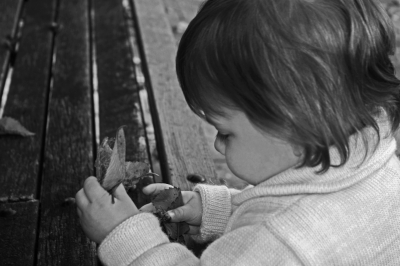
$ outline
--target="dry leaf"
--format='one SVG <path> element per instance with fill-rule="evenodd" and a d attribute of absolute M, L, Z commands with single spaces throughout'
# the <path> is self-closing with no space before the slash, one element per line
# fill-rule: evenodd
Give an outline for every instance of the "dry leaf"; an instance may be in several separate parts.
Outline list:
<path fill-rule="evenodd" d="M 155 196 L 153 200 L 152 199 L 152 203 L 156 209 L 160 209 L 164 211 L 167 211 L 175 208 L 172 208 L 172 205 L 179 196 L 180 192 L 179 188 L 174 187 L 174 188 L 165 189 Z"/>
<path fill-rule="evenodd" d="M 126 174 L 125 179 L 123 183 L 126 188 L 132 188 L 137 184 L 140 179 L 149 175 L 154 175 L 153 173 L 149 173 L 150 169 L 150 168 L 149 164 L 141 162 L 127 162 L 125 163 L 126 167 Z"/>
<path fill-rule="evenodd" d="M 4 117 L 0 119 L 0 135 L 20 135 L 26 137 L 35 135 L 35 133 L 31 132 L 28 130 L 23 126 L 22 126 L 20 122 L 12 118 L 8 117 Z"/>
<path fill-rule="evenodd" d="M 125 137 L 123 128 L 120 128 L 117 133 L 116 138 L 112 152 L 109 165 L 106 171 L 104 179 L 102 181 L 102 186 L 108 191 L 112 190 L 117 187 L 121 183 L 122 183 L 125 178 L 126 173 L 125 166 L 125 154 L 126 150 L 125 145 L 126 147 Z"/>
<path fill-rule="evenodd" d="M 96 163 L 95 161 L 96 168 L 96 172 L 97 180 L 98 178 L 100 184 L 103 184 L 103 180 L 104 180 L 107 169 L 110 163 L 111 156 L 112 152 L 112 150 L 109 145 L 109 138 L 106 137 L 98 147 L 97 154 Z"/>
<path fill-rule="evenodd" d="M 153 198 L 152 203 L 155 207 L 156 211 L 155 215 L 159 218 L 161 224 L 164 230 L 169 237 L 171 241 L 172 241 L 184 244 L 185 243 L 183 235 L 187 233 L 190 229 L 186 222 L 182 222 L 176 223 L 170 222 L 170 218 L 167 211 L 175 209 L 184 205 L 180 188 L 174 187 L 173 188 L 162 190 L 157 196 Z"/>
<path fill-rule="evenodd" d="M 139 162 L 125 162 L 126 142 L 123 127 L 121 127 L 117 132 L 116 140 L 105 138 L 98 147 L 96 162 L 96 175 L 99 182 L 108 192 L 112 193 L 115 188 L 121 183 L 123 183 L 126 189 L 134 188 L 138 182 L 142 179 L 156 174 L 150 172 L 150 167 L 147 163 Z"/>

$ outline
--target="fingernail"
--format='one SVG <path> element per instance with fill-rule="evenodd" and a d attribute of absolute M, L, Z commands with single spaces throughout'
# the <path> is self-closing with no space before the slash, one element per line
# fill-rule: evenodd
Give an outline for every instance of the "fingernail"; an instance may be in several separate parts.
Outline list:
<path fill-rule="evenodd" d="M 166 212 L 168 213 L 168 214 L 171 218 L 172 220 L 175 216 L 175 213 L 171 211 Z"/>

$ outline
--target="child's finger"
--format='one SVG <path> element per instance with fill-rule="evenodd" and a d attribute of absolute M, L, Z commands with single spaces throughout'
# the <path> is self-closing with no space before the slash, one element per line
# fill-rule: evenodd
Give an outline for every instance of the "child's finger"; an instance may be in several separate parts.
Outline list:
<path fill-rule="evenodd" d="M 83 216 L 82 215 L 82 212 L 80 208 L 78 207 L 76 208 L 78 216 L 79 217 Z"/>
<path fill-rule="evenodd" d="M 193 195 L 191 191 L 181 191 L 182 196 L 183 204 L 187 204 L 189 201 L 193 199 Z"/>
<path fill-rule="evenodd" d="M 171 218 L 171 222 L 180 222 L 184 221 L 189 222 L 187 221 L 191 220 L 192 214 L 192 209 L 187 205 L 183 205 L 185 206 L 182 206 L 172 210 L 169 210 L 168 213 L 169 214 Z"/>
<path fill-rule="evenodd" d="M 156 210 L 153 204 L 151 203 L 147 204 L 146 204 L 142 206 L 139 210 L 143 212 L 150 212 L 152 213 L 156 211 Z"/>
<path fill-rule="evenodd" d="M 77 207 L 80 209 L 84 209 L 89 203 L 89 201 L 84 191 L 84 189 L 82 189 L 78 191 L 75 196 L 76 202 Z"/>
<path fill-rule="evenodd" d="M 128 198 L 129 198 L 129 196 L 126 191 L 125 188 L 122 183 L 115 189 L 114 193 L 113 191 L 113 196 L 118 199 L 120 200 L 124 200 Z"/>
<path fill-rule="evenodd" d="M 157 183 L 155 184 L 151 184 L 143 188 L 143 193 L 147 195 L 156 195 L 161 191 L 170 188 L 174 187 L 168 184 L 162 183 Z"/>
<path fill-rule="evenodd" d="M 196 226 L 193 226 L 189 225 L 190 230 L 189 231 L 187 234 L 191 235 L 195 235 L 200 233 L 200 227 Z"/>
<path fill-rule="evenodd" d="M 89 202 L 93 202 L 96 199 L 109 195 L 107 191 L 102 187 L 96 178 L 97 177 L 90 176 L 92 177 L 89 177 L 85 180 L 83 188 L 86 195 L 89 201 Z"/>

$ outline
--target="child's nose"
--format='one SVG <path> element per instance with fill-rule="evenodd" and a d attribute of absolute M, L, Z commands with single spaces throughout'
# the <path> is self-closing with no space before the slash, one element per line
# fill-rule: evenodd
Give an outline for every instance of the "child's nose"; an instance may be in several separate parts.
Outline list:
<path fill-rule="evenodd" d="M 225 155 L 225 146 L 223 142 L 224 141 L 222 141 L 218 138 L 216 138 L 214 142 L 214 147 L 217 151 L 223 155 Z"/>

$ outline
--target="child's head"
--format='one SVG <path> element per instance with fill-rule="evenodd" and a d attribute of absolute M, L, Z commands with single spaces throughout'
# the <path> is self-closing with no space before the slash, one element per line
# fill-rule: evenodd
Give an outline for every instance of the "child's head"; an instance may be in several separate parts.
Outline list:
<path fill-rule="evenodd" d="M 348 156 L 348 136 L 367 126 L 378 128 L 374 118 L 383 106 L 392 122 L 394 130 L 399 125 L 399 80 L 395 77 L 393 67 L 388 57 L 394 50 L 394 34 L 390 20 L 378 2 L 374 0 L 209 0 L 203 4 L 199 12 L 189 25 L 180 42 L 177 57 L 177 74 L 186 99 L 192 110 L 200 116 L 223 116 L 224 108 L 243 111 L 255 127 L 303 149 L 303 166 L 315 166 L 321 164 L 324 171 L 330 167 L 329 147 L 333 145 L 337 147 L 344 163 Z"/>

